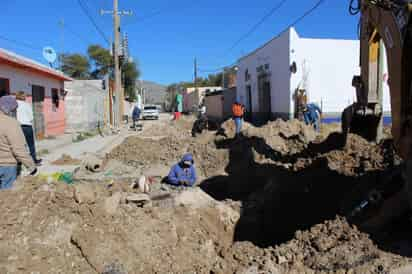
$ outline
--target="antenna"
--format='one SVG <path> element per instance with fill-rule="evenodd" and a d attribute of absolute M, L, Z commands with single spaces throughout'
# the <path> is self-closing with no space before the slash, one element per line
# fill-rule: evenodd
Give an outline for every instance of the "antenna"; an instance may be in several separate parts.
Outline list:
<path fill-rule="evenodd" d="M 56 60 L 57 58 L 57 54 L 55 50 L 51 47 L 44 47 L 43 50 L 43 56 L 52 68 L 53 68 L 53 64 Z"/>

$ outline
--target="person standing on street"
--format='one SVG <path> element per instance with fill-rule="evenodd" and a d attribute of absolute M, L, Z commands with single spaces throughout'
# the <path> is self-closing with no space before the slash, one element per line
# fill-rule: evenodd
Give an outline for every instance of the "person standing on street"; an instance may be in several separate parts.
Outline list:
<path fill-rule="evenodd" d="M 245 109 L 243 105 L 237 101 L 232 105 L 232 109 L 233 119 L 235 124 L 236 130 L 236 136 L 237 136 L 241 133 L 243 120 Z"/>
<path fill-rule="evenodd" d="M 0 190 L 9 189 L 12 187 L 14 182 L 17 178 L 17 167 L 18 163 L 21 163 L 29 169 L 31 175 L 33 176 L 37 174 L 37 169 L 35 164 L 26 147 L 26 142 L 19 122 L 14 118 L 18 105 L 16 99 L 12 96 L 4 96 L 0 98 Z"/>
<path fill-rule="evenodd" d="M 40 165 L 42 161 L 41 159 L 37 159 L 36 153 L 35 140 L 33 126 L 33 120 L 34 120 L 32 107 L 30 103 L 26 102 L 26 97 L 24 92 L 20 91 L 16 93 L 16 97 L 18 105 L 17 112 L 17 119 L 20 123 L 24 135 L 27 143 L 29 147 L 30 154 L 32 158 L 36 165 Z"/>
<path fill-rule="evenodd" d="M 133 124 L 133 128 L 136 129 L 137 124 L 140 119 L 141 111 L 141 110 L 137 104 L 136 104 L 133 110 L 132 115 Z"/>

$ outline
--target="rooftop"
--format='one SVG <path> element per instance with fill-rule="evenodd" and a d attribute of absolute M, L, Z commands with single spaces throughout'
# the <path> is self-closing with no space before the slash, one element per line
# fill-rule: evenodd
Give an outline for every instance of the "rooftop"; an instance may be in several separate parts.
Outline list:
<path fill-rule="evenodd" d="M 64 74 L 60 71 L 50 68 L 42 64 L 35 61 L 19 55 L 1 48 L 0 49 L 0 64 L 2 63 L 6 64 L 23 69 L 29 70 L 35 73 L 38 73 L 46 76 L 52 78 L 65 81 L 71 81 L 72 79 Z"/>

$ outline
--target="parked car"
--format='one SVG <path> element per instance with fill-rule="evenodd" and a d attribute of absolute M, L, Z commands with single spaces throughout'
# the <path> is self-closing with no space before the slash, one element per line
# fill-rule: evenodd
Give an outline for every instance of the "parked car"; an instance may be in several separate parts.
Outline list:
<path fill-rule="evenodd" d="M 143 107 L 142 118 L 145 120 L 149 119 L 153 119 L 158 120 L 159 118 L 159 111 L 157 107 L 158 106 L 152 105 L 147 105 Z"/>

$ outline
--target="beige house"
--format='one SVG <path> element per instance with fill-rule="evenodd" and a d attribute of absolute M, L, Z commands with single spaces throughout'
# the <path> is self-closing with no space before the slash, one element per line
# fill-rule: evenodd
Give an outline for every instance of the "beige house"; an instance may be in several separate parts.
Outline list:
<path fill-rule="evenodd" d="M 183 93 L 183 112 L 191 112 L 196 111 L 198 107 L 201 103 L 205 97 L 206 93 L 211 93 L 223 89 L 220 87 L 215 87 L 217 86 L 213 87 L 206 87 L 190 88 L 186 88 L 184 92 Z"/>
<path fill-rule="evenodd" d="M 232 116 L 232 105 L 236 99 L 236 88 L 235 87 L 231 88 L 210 93 L 205 96 L 205 103 L 207 111 L 207 115 L 209 119 L 220 122 L 226 120 Z"/>

